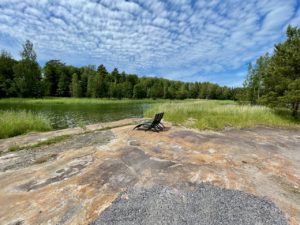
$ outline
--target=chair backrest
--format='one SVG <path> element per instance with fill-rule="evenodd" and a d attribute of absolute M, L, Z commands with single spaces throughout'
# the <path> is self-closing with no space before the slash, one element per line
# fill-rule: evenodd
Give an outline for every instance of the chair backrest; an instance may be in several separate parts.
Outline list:
<path fill-rule="evenodd" d="M 157 114 L 156 114 L 154 118 L 153 123 L 154 124 L 160 123 L 161 119 L 163 118 L 164 112 L 162 112 Z"/>

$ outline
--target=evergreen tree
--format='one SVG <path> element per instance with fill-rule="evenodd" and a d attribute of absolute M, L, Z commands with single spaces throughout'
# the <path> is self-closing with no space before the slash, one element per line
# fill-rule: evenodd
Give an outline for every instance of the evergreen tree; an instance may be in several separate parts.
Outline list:
<path fill-rule="evenodd" d="M 107 78 L 108 73 L 104 65 L 101 64 L 98 68 L 97 71 L 97 77 L 96 86 L 97 97 L 107 97 L 108 86 L 106 80 L 106 76 Z"/>
<path fill-rule="evenodd" d="M 274 107 L 286 107 L 291 109 L 293 117 L 297 117 L 300 103 L 300 28 L 289 26 L 287 30 L 287 40 L 282 43 L 276 45 L 272 57 L 267 54 L 258 58 L 254 67 L 250 66 L 248 72 L 244 85 L 244 89 L 247 94 L 243 96 L 240 90 L 237 91 L 240 100 L 244 97 L 253 104 L 258 103 Z"/>
<path fill-rule="evenodd" d="M 285 106 L 291 109 L 293 117 L 297 117 L 299 108 L 300 100 L 300 87 L 299 83 L 300 77 L 300 28 L 294 27 L 289 26 L 287 30 L 287 40 L 283 43 L 275 45 L 274 53 L 270 60 L 270 64 L 267 70 L 264 80 L 265 93 L 263 97 L 261 102 L 272 106 L 276 106 L 280 105 Z"/>
<path fill-rule="evenodd" d="M 15 96 L 16 92 L 14 88 L 15 88 L 14 81 L 14 73 L 13 69 L 14 67 L 17 63 L 17 61 L 13 59 L 9 53 L 5 51 L 2 51 L 0 55 L 0 98 L 2 97 L 6 97 Z"/>
<path fill-rule="evenodd" d="M 23 46 L 23 50 L 21 53 L 22 60 L 17 64 L 14 66 L 14 70 L 15 82 L 18 94 L 18 96 L 23 97 L 39 97 L 42 95 L 41 90 L 41 71 L 37 62 L 36 61 L 36 54 L 34 50 L 33 49 L 33 45 L 28 39 Z"/>
<path fill-rule="evenodd" d="M 36 60 L 36 53 L 34 52 L 32 43 L 28 41 L 24 45 L 21 54 L 22 58 L 19 62 L 13 59 L 6 53 L 0 54 L 0 97 L 7 97 L 16 95 L 22 97 L 56 96 L 69 97 L 67 96 L 78 97 L 85 97 L 140 98 L 162 98 L 173 99 L 196 98 L 205 98 L 218 99 L 233 98 L 237 95 L 231 93 L 230 89 L 206 82 L 207 83 L 187 83 L 160 78 L 152 77 L 144 77 L 140 78 L 136 75 L 123 72 L 120 74 L 116 68 L 109 74 L 104 65 L 99 65 L 96 71 L 95 66 L 88 66 L 79 68 L 66 65 L 58 60 L 51 60 L 47 62 L 43 69 L 43 78 L 41 82 L 41 72 Z M 290 85 L 288 90 L 295 91 L 296 85 Z M 284 99 L 290 99 L 288 93 Z M 263 85 L 261 94 L 265 89 Z"/>
<path fill-rule="evenodd" d="M 119 73 L 117 68 L 115 68 L 111 73 L 112 78 L 114 83 L 118 83 L 120 81 L 121 75 Z"/>

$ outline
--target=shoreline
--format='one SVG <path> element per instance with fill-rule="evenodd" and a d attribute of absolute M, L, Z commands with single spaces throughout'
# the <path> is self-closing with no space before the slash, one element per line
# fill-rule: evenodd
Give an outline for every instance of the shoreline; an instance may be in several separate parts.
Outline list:
<path fill-rule="evenodd" d="M 65 135 L 76 135 L 99 130 L 110 129 L 122 126 L 130 125 L 135 124 L 144 120 L 144 118 L 129 118 L 125 119 L 108 122 L 98 123 L 84 126 L 84 128 L 80 127 L 68 128 L 62 129 L 43 132 L 32 132 L 25 134 L 12 137 L 4 139 L 0 139 L 0 154 L 8 152 L 10 146 L 17 145 L 21 146 L 32 145 L 36 144 L 39 142 L 45 141 L 53 138 Z"/>

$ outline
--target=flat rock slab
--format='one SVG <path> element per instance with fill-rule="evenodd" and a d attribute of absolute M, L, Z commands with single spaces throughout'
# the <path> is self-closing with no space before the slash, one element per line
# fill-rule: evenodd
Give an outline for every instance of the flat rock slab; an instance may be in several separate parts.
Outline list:
<path fill-rule="evenodd" d="M 16 153 L 8 154 L 4 156 L 0 157 L 0 171 L 3 171 L 27 167 L 48 161 L 53 161 L 61 154 L 68 151 L 73 151 L 79 150 L 87 146 L 92 147 L 90 146 L 97 147 L 105 145 L 115 138 L 113 132 L 109 130 L 103 131 L 97 131 L 90 133 L 86 133 L 79 135 L 75 135 L 66 140 L 51 145 L 38 148 L 29 149 L 21 150 Z"/>
<path fill-rule="evenodd" d="M 26 135 L 0 141 L 0 151 L 4 152 L 0 157 L 0 224 L 21 224 L 25 225 L 44 224 L 191 224 L 195 221 L 199 224 L 238 224 L 281 224 L 300 225 L 300 131 L 265 127 L 259 127 L 248 129 L 231 129 L 220 132 L 200 131 L 167 125 L 170 129 L 160 133 L 132 130 L 133 125 L 98 131 L 99 129 L 125 125 L 134 120 L 124 120 L 110 124 L 90 125 L 88 134 L 78 129 Z M 30 144 L 42 139 L 67 133 L 74 135 L 70 138 L 54 144 L 26 150 L 4 153 L 10 144 Z"/>
<path fill-rule="evenodd" d="M 143 120 L 140 118 L 127 118 L 129 119 L 125 119 L 111 122 L 106 122 L 89 125 L 88 125 L 83 128 L 80 127 L 57 130 L 47 132 L 37 133 L 31 133 L 5 139 L 0 139 L 0 154 L 8 151 L 10 146 L 17 145 L 23 146 L 28 145 L 32 145 L 42 141 L 48 140 L 48 139 L 64 135 L 70 135 L 83 134 L 87 132 L 89 132 L 106 129 L 111 129 L 111 128 L 123 126 L 131 124 L 135 124 L 140 122 Z"/>
<path fill-rule="evenodd" d="M 89 225 L 138 225 L 142 224 L 153 225 L 161 224 L 166 225 L 247 225 L 259 224 L 268 225 L 287 225 L 288 223 L 280 209 L 268 199 L 256 197 L 256 196 L 239 191 L 220 188 L 207 184 L 200 184 L 188 190 L 178 189 L 161 186 L 155 186 L 147 189 L 141 188 L 133 188 L 128 191 L 123 193 L 93 222 Z"/>

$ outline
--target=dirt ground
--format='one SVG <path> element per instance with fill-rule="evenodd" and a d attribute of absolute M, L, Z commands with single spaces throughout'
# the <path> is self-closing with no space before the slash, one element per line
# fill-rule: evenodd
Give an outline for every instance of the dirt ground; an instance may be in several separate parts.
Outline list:
<path fill-rule="evenodd" d="M 240 190 L 261 197 L 266 197 L 275 203 L 284 213 L 290 224 L 295 225 L 300 223 L 300 131 L 263 127 L 259 127 L 248 129 L 228 129 L 222 132 L 200 131 L 168 125 L 169 129 L 160 133 L 132 130 L 133 125 L 123 126 L 138 120 L 125 120 L 108 124 L 94 125 L 89 127 L 87 133 L 79 128 L 36 134 L 31 134 L 9 139 L 0 140 L 0 195 L 0 224 L 90 224 L 117 198 L 120 193 L 130 187 L 151 187 L 155 185 L 162 185 L 172 187 L 181 187 L 206 182 L 219 187 Z M 75 135 L 64 141 L 48 146 L 14 152 L 6 152 L 11 144 L 28 144 L 63 134 Z M 99 131 L 97 129 L 123 125 L 121 127 Z"/>

